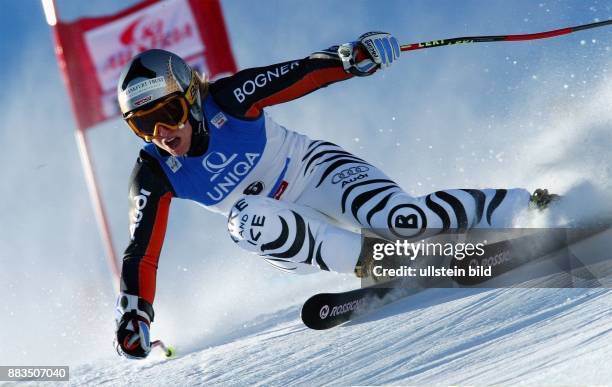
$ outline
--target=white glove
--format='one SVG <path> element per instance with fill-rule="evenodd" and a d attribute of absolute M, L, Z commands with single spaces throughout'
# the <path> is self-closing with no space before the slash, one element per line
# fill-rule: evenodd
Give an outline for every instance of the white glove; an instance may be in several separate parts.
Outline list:
<path fill-rule="evenodd" d="M 360 36 L 357 41 L 341 45 L 338 49 L 338 53 L 343 63 L 344 70 L 358 76 L 365 76 L 370 75 L 379 68 L 384 69 L 390 66 L 400 55 L 400 48 L 397 39 L 388 33 L 380 32 L 369 32 Z"/>

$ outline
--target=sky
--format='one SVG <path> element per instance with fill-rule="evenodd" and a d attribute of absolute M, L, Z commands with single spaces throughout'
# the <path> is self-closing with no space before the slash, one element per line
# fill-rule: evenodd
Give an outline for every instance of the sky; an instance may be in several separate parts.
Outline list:
<path fill-rule="evenodd" d="M 601 28 L 552 39 L 530 42 L 459 45 L 403 54 L 398 64 L 371 77 L 347 81 L 268 110 L 280 124 L 316 139 L 332 140 L 383 169 L 410 194 L 421 195 L 444 188 L 524 187 L 530 189 L 549 187 L 552 191 L 585 193 L 612 188 L 610 153 L 612 121 L 610 67 L 611 28 Z M 0 71 L 3 150 L 0 157 L 4 177 L 0 186 L 0 320 L 0 364 L 76 363 L 113 355 L 113 290 L 79 161 L 74 135 L 75 123 L 55 60 L 50 34 L 39 0 L 1 1 L 0 6 Z M 531 33 L 612 18 L 612 6 L 608 1 L 454 0 L 370 1 L 227 0 L 221 2 L 238 68 L 260 66 L 307 56 L 313 51 L 356 39 L 363 31 L 378 30 L 392 32 L 402 44 L 465 35 Z M 304 300 L 318 290 L 357 286 L 353 278 L 325 273 L 300 278 L 279 272 L 234 246 L 225 230 L 225 220 L 192 203 L 175 200 L 172 205 L 167 237 L 160 263 L 153 337 L 160 335 L 188 349 L 213 345 L 249 319 Z M 127 182 L 141 143 L 118 118 L 94 128 L 89 136 L 117 250 L 120 254 L 127 242 Z M 61 19 L 69 20 L 114 12 L 136 1 L 100 0 L 81 1 L 57 0 Z M 589 203 L 585 208 L 600 210 L 597 204 Z"/>

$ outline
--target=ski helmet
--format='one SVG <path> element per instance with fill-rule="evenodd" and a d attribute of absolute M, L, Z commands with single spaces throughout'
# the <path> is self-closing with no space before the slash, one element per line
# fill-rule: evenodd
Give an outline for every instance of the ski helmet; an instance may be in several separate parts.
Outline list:
<path fill-rule="evenodd" d="M 134 132 L 149 143 L 155 136 L 159 124 L 171 129 L 175 129 L 182 126 L 189 119 L 195 132 L 202 130 L 202 114 L 200 90 L 201 80 L 197 73 L 180 57 L 170 52 L 159 49 L 152 49 L 143 52 L 134 57 L 123 70 L 119 77 L 117 89 L 118 101 L 123 117 Z"/>

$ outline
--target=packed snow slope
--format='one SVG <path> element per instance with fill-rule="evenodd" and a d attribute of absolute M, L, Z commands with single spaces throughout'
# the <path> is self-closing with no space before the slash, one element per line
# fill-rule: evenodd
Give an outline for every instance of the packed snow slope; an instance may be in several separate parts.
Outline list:
<path fill-rule="evenodd" d="M 315 331 L 305 327 L 299 317 L 300 305 L 261 315 L 225 336 L 223 340 L 179 349 L 177 358 L 166 359 L 158 348 L 143 362 L 112 359 L 73 367 L 70 380 L 77 385 L 95 384 L 146 385 L 390 385 L 603 385 L 612 380 L 612 369 L 608 366 L 612 348 L 612 228 L 570 246 L 574 270 L 581 261 L 597 279 L 598 288 L 586 289 L 595 279 L 576 269 L 572 277 L 565 271 L 553 276 L 540 276 L 568 262 L 565 254 L 557 253 L 544 257 L 487 282 L 488 288 L 428 289 L 363 314 L 347 324 L 324 331 Z M 552 283 L 569 288 L 544 288 Z M 511 287 L 499 289 L 503 283 Z"/>
<path fill-rule="evenodd" d="M 298 307 L 292 307 L 270 315 L 261 316 L 236 333 L 237 339 L 165 360 L 159 351 L 144 362 L 131 362 L 112 359 L 76 367 L 71 370 L 71 381 L 75 384 L 167 385 L 331 385 L 376 385 L 385 384 L 450 385 L 491 384 L 512 385 L 522 383 L 531 385 L 606 384 L 612 380 L 612 369 L 608 366 L 612 354 L 612 291 L 608 289 L 506 289 L 502 290 L 450 289 L 432 289 L 397 302 L 353 323 L 326 331 L 313 331 L 303 326 L 298 318 Z"/>

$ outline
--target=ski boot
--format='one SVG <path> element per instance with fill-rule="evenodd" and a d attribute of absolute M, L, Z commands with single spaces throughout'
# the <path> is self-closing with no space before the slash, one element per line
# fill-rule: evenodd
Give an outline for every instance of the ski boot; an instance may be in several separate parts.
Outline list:
<path fill-rule="evenodd" d="M 379 243 L 386 244 L 391 243 L 383 238 L 367 237 L 363 237 L 361 252 L 354 270 L 356 276 L 363 280 L 367 279 L 375 284 L 384 283 L 396 279 L 388 276 L 378 276 L 374 274 L 374 268 L 379 265 L 383 268 L 397 268 L 397 257 L 394 255 L 387 255 L 381 260 L 375 260 L 373 256 L 374 250 L 374 245 Z"/>
<path fill-rule="evenodd" d="M 541 211 L 549 207 L 551 204 L 560 200 L 560 195 L 554 194 L 549 193 L 547 189 L 536 189 L 530 198 L 529 204 L 529 208 L 534 209 Z"/>

